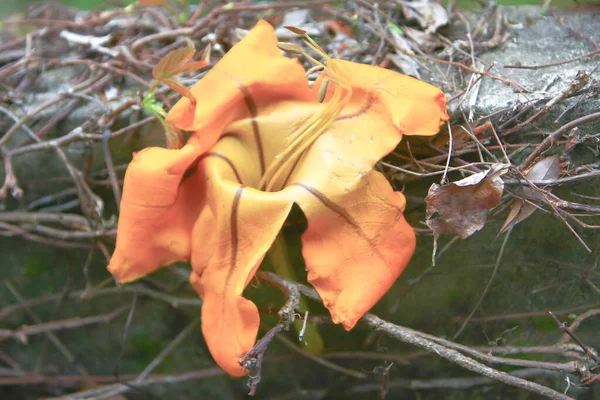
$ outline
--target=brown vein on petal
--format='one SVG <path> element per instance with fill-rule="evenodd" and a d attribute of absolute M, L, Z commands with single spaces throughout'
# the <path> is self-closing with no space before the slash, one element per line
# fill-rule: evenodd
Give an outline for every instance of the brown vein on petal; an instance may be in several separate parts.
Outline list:
<path fill-rule="evenodd" d="M 184 173 L 180 184 L 187 180 L 188 179 L 195 173 L 196 173 L 198 167 L 198 163 L 196 161 L 189 166 Z"/>
<path fill-rule="evenodd" d="M 254 136 L 258 150 L 259 159 L 261 170 L 261 176 L 264 175 L 266 167 L 265 162 L 264 152 L 260 135 L 258 124 L 256 120 L 257 114 L 257 109 L 256 104 L 247 88 L 242 84 L 238 82 L 238 87 L 243 94 L 245 103 L 252 117 L 251 122 Z"/>
<path fill-rule="evenodd" d="M 379 256 L 379 252 L 377 249 L 376 243 L 366 235 L 360 226 L 357 222 L 346 210 L 335 203 L 331 200 L 324 194 L 318 190 L 310 186 L 303 183 L 295 183 L 295 185 L 302 187 L 310 193 L 319 200 L 322 204 L 335 213 L 339 215 L 346 220 L 347 223 L 354 228 L 355 231 L 365 240 L 369 243 L 374 250 Z"/>
<path fill-rule="evenodd" d="M 229 287 L 230 280 L 236 267 L 237 262 L 238 242 L 238 215 L 240 202 L 242 195 L 244 187 L 239 187 L 237 190 L 233 201 L 232 208 L 230 224 L 231 246 L 231 253 L 230 268 L 227 274 L 225 281 L 225 288 Z M 224 293 L 228 291 L 225 289 Z"/>
<path fill-rule="evenodd" d="M 226 162 L 232 170 L 235 176 L 237 181 L 243 186 L 243 182 L 239 173 L 237 169 L 231 160 L 223 154 L 215 152 L 209 152 L 204 154 L 203 154 L 200 159 L 202 159 L 208 157 L 216 157 Z"/>

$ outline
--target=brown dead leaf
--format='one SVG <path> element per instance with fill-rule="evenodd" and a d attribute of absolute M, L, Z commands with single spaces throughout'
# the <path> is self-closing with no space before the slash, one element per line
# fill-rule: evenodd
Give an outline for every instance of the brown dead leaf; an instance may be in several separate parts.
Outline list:
<path fill-rule="evenodd" d="M 196 51 L 191 41 L 189 46 L 181 49 L 172 50 L 163 57 L 160 60 L 154 68 L 152 72 L 153 76 L 157 79 L 169 78 L 183 73 L 201 69 L 207 66 L 209 62 L 209 47 L 204 52 L 201 61 L 192 61 Z"/>
<path fill-rule="evenodd" d="M 426 32 L 406 26 L 403 26 L 402 29 L 407 37 L 413 40 L 419 47 L 424 53 L 429 53 L 443 46 L 443 42 L 434 34 L 429 32 Z"/>
<path fill-rule="evenodd" d="M 421 77 L 418 70 L 418 65 L 414 59 L 407 54 L 414 54 L 408 41 L 403 36 L 402 30 L 394 24 L 388 23 L 388 29 L 396 46 L 397 50 L 395 54 L 389 54 L 388 57 L 401 72 L 407 75 L 420 79 Z"/>
<path fill-rule="evenodd" d="M 532 181 L 545 180 L 557 180 L 560 174 L 559 159 L 555 154 L 554 156 L 547 157 L 534 164 L 526 174 L 526 178 Z M 522 199 L 515 199 L 508 215 L 499 233 L 499 235 L 531 215 L 539 207 Z M 524 196 L 529 198 L 540 199 L 541 195 L 530 187 L 524 187 L 523 192 Z"/>
<path fill-rule="evenodd" d="M 197 102 L 187 87 L 177 81 L 173 77 L 180 74 L 202 69 L 209 65 L 210 46 L 207 46 L 202 56 L 202 59 L 198 61 L 192 61 L 196 51 L 190 40 L 188 47 L 180 49 L 172 50 L 162 58 L 153 69 L 152 74 L 155 79 L 162 82 L 181 95 L 186 97 L 194 104 Z"/>
<path fill-rule="evenodd" d="M 403 12 L 407 20 L 416 20 L 422 28 L 426 29 L 426 32 L 434 33 L 442 26 L 447 25 L 450 19 L 445 8 L 436 2 L 431 0 L 418 0 L 409 2 L 404 1 L 402 2 Z"/>
<path fill-rule="evenodd" d="M 490 170 L 475 174 L 461 180 L 441 185 L 433 184 L 430 188 L 426 201 L 427 205 L 426 214 L 426 223 L 432 231 L 436 239 L 443 234 L 452 234 L 464 239 L 483 228 L 490 210 L 496 207 L 500 202 L 504 187 L 504 183 L 500 177 L 507 171 L 508 166 L 504 164 L 494 164 Z"/>
<path fill-rule="evenodd" d="M 163 79 L 158 79 L 170 88 L 180 94 L 180 95 L 188 98 L 194 107 L 196 104 L 196 100 L 192 93 L 187 87 L 176 80 L 171 78 L 161 78 Z"/>

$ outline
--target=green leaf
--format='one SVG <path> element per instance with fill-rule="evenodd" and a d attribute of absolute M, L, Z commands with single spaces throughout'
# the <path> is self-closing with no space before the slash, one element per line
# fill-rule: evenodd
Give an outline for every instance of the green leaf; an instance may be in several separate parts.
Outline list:
<path fill-rule="evenodd" d="M 388 21 L 387 24 L 388 29 L 389 29 L 399 35 L 403 35 L 403 30 L 395 24 L 391 22 Z"/>
<path fill-rule="evenodd" d="M 154 101 L 151 102 L 143 103 L 143 108 L 147 111 L 153 114 L 158 117 L 165 118 L 167 114 L 163 107 L 161 105 Z"/>

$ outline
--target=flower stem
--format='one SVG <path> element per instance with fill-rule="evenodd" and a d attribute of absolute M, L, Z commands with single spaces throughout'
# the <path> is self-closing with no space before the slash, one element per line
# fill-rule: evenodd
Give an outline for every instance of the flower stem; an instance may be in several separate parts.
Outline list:
<path fill-rule="evenodd" d="M 280 233 L 267 253 L 269 260 L 273 266 L 274 271 L 282 278 L 293 281 L 297 281 L 295 272 L 287 251 L 287 246 L 282 233 Z M 322 337 L 317 327 L 313 324 L 307 324 L 303 339 L 305 349 L 312 354 L 317 354 L 321 352 L 324 346 Z M 307 300 L 301 296 L 300 301 L 299 310 L 303 316 L 308 309 Z M 298 318 L 294 322 L 294 328 L 297 333 L 301 332 L 303 324 L 302 320 Z"/>

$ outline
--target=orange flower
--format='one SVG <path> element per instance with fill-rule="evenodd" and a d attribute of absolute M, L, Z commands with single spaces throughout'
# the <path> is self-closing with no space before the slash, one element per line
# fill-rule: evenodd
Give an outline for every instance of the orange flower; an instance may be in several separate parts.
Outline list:
<path fill-rule="evenodd" d="M 302 239 L 308 279 L 317 290 L 334 321 L 349 330 L 386 293 L 408 263 L 415 248 L 415 234 L 403 217 L 405 197 L 394 191 L 383 175 L 373 170 L 374 164 L 397 146 L 403 135 L 434 135 L 447 117 L 444 96 L 437 88 L 390 70 L 329 58 L 313 89 L 309 88 L 301 63 L 281 55 L 272 26 L 262 21 L 190 90 L 198 102 L 194 107 L 188 98 L 182 98 L 169 113 L 166 121 L 193 134 L 182 149 L 147 148 L 135 154 L 126 174 L 115 252 L 108 268 L 122 282 L 130 282 L 174 261 L 191 261 L 193 271 L 189 280 L 202 298 L 202 329 L 211 354 L 221 367 L 235 377 L 245 374 L 237 361 L 255 344 L 260 318 L 256 306 L 243 297 L 243 292 L 279 232 L 294 202 L 301 207 L 309 223 Z M 324 101 L 319 103 L 319 89 L 329 81 Z"/>

